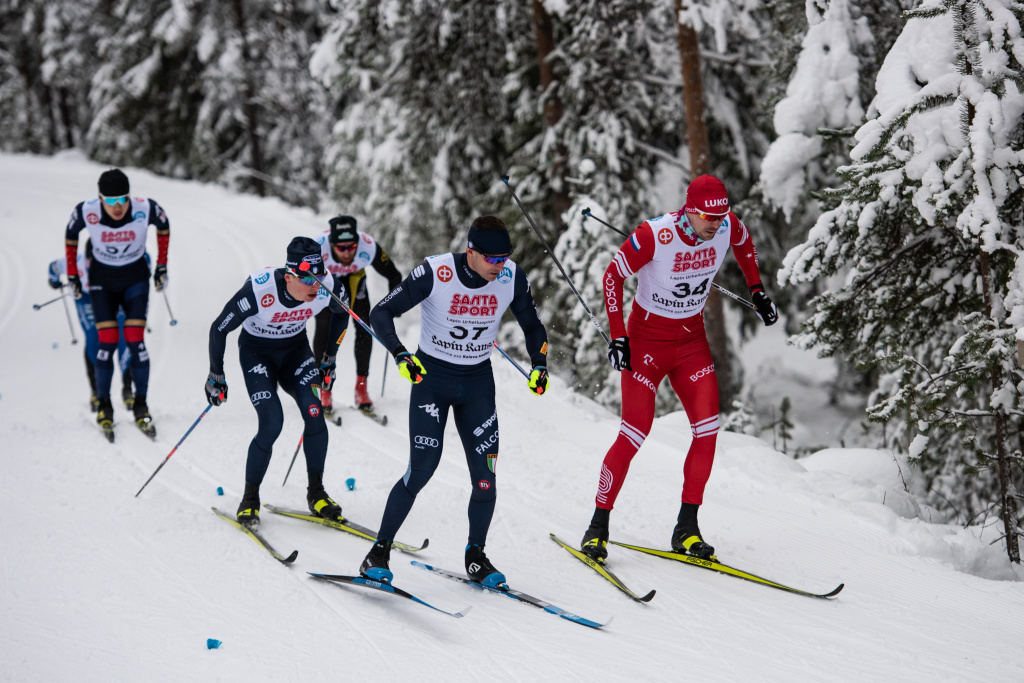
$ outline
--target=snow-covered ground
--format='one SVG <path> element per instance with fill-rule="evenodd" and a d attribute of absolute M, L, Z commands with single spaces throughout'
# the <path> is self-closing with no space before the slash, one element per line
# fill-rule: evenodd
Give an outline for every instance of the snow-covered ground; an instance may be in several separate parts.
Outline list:
<path fill-rule="evenodd" d="M 143 437 L 116 403 L 117 443 L 108 445 L 92 422 L 80 343 L 74 347 L 60 302 L 34 312 L 31 306 L 55 295 L 45 284 L 47 263 L 63 254 L 63 229 L 72 206 L 93 194 L 101 167 L 73 153 L 52 158 L 0 155 L 0 585 L 0 679 L 15 681 L 307 681 L 624 681 L 684 678 L 744 681 L 1020 681 L 1024 572 L 1009 565 L 993 533 L 934 524 L 905 490 L 892 454 L 863 448 L 829 448 L 796 461 L 754 437 L 722 433 L 701 519 L 703 531 L 726 562 L 807 590 L 824 591 L 846 582 L 837 600 L 825 601 L 791 595 L 688 566 L 613 548 L 608 566 L 637 591 L 658 590 L 651 604 L 635 604 L 548 539 L 550 531 L 575 544 L 589 521 L 601 459 L 619 429 L 617 415 L 570 393 L 559 380 L 539 399 L 505 359 L 494 357 L 502 437 L 498 504 L 489 539 L 488 554 L 515 587 L 588 617 L 615 621 L 597 632 L 520 604 L 429 575 L 407 564 L 412 556 L 394 553 L 395 583 L 444 609 L 474 608 L 461 620 L 377 592 L 316 583 L 304 572 L 355 573 L 369 543 L 337 531 L 264 513 L 263 533 L 282 551 L 300 550 L 298 560 L 288 569 L 209 511 L 212 505 L 233 513 L 242 489 L 246 448 L 256 426 L 231 341 L 226 362 L 230 401 L 209 413 L 139 498 L 133 495 L 204 408 L 208 324 L 250 271 L 281 262 L 290 237 L 320 232 L 327 217 L 211 187 L 127 169 L 134 193 L 161 201 L 172 221 L 169 302 L 179 323 L 172 328 L 162 295 L 150 299 L 151 407 L 160 433 L 156 444 Z M 376 348 L 370 383 L 387 428 L 347 411 L 343 428 L 331 427 L 326 484 L 349 517 L 370 527 L 378 525 L 388 491 L 407 466 L 407 387 L 392 369 L 380 399 L 384 354 Z M 676 516 L 689 428 L 683 412 L 658 419 L 620 495 L 612 520 L 613 539 L 653 546 L 666 545 Z M 431 539 L 420 560 L 461 571 L 470 486 L 458 439 L 451 425 L 445 458 L 399 536 L 410 543 Z M 821 361 L 802 359 L 776 335 L 759 339 L 758 368 L 771 368 L 779 388 L 795 387 L 793 419 L 823 429 L 825 397 L 808 368 Z M 280 485 L 300 435 L 301 421 L 285 397 L 285 426 L 263 487 L 263 502 L 302 508 L 305 484 L 300 460 L 285 487 Z M 346 401 L 355 376 L 348 340 L 339 362 L 339 399 Z M 415 344 L 417 319 L 411 314 L 400 321 L 407 346 Z M 384 280 L 371 273 L 369 287 L 376 299 L 385 291 Z M 208 637 L 224 641 L 219 650 L 207 650 Z"/>

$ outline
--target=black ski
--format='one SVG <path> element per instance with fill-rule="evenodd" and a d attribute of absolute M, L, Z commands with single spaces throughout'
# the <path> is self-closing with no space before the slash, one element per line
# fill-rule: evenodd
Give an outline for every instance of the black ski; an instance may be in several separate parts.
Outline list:
<path fill-rule="evenodd" d="M 355 407 L 356 410 L 367 417 L 373 420 L 382 426 L 386 426 L 388 423 L 388 419 L 386 415 L 378 415 L 372 405 L 365 407 Z"/>
<path fill-rule="evenodd" d="M 565 543 L 556 537 L 554 533 L 549 534 L 552 539 L 578 559 L 622 591 L 634 600 L 639 602 L 646 603 L 650 601 L 654 596 L 657 591 L 653 590 L 643 596 L 639 596 L 632 591 L 619 579 L 601 563 L 586 555 L 577 549 Z"/>
<path fill-rule="evenodd" d="M 806 596 L 825 599 L 835 597 L 846 585 L 842 583 L 830 592 L 822 594 L 813 593 L 790 587 L 730 566 L 721 563 L 716 560 L 707 560 L 686 554 L 648 548 L 614 541 L 610 541 L 612 544 L 644 553 L 677 561 L 717 572 L 788 592 Z"/>
<path fill-rule="evenodd" d="M 332 575 L 308 572 L 313 577 L 323 581 L 341 585 L 349 585 L 360 586 L 380 591 L 389 594 L 405 598 L 452 617 L 461 618 L 470 611 L 471 607 L 467 607 L 458 612 L 449 612 L 434 606 L 407 592 L 388 583 L 377 581 L 361 576 Z"/>
<path fill-rule="evenodd" d="M 245 533 L 252 538 L 278 561 L 287 566 L 297 558 L 297 550 L 293 551 L 289 556 L 285 557 L 278 553 L 260 533 L 241 524 L 234 518 L 223 513 L 215 507 L 211 508 L 216 515 L 228 522 Z"/>
<path fill-rule="evenodd" d="M 279 508 L 269 504 L 264 504 L 263 508 L 277 514 L 307 521 L 340 530 L 374 542 L 377 540 L 377 531 L 364 527 L 344 518 L 341 522 L 326 519 L 301 511 Z M 429 544 L 429 539 L 425 539 L 420 547 L 411 546 L 400 542 L 394 542 L 392 547 L 407 553 L 414 553 L 425 549 Z"/>
<path fill-rule="evenodd" d="M 579 616 L 545 601 L 508 587 L 504 590 L 498 588 L 486 586 L 469 578 L 465 575 L 439 568 L 416 561 L 411 561 L 411 564 L 443 577 L 448 578 L 487 591 L 504 595 L 519 601 L 536 607 L 570 621 L 596 629 L 601 628 L 611 622 L 611 618 L 603 624 Z"/>
<path fill-rule="evenodd" d="M 342 419 L 341 415 L 337 413 L 331 408 L 324 408 L 324 416 L 327 421 L 331 422 L 340 427 L 342 424 Z"/>

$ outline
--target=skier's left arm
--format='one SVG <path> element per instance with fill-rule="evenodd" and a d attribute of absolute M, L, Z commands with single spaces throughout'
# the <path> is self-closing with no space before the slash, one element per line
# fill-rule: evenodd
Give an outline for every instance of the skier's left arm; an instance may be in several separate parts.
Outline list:
<path fill-rule="evenodd" d="M 348 310 L 332 297 L 329 308 L 331 313 L 328 331 L 328 342 L 324 352 L 323 361 L 328 361 L 332 364 L 348 327 L 350 316 Z M 328 276 L 333 279 L 333 283 L 329 283 L 333 292 L 347 306 L 351 305 L 341 277 Z"/>
<path fill-rule="evenodd" d="M 530 289 L 528 277 L 523 269 L 517 267 L 516 272 L 513 298 L 510 307 L 524 334 L 526 348 L 531 360 L 532 368 L 528 384 L 530 389 L 538 396 L 546 391 L 548 383 L 548 372 L 546 366 L 547 340 L 546 331 L 539 317 Z"/>
<path fill-rule="evenodd" d="M 389 292 L 399 285 L 402 281 L 402 275 L 390 258 L 379 243 L 377 243 L 377 250 L 371 265 L 379 274 L 387 278 L 388 282 Z"/>
<path fill-rule="evenodd" d="M 746 281 L 756 309 L 756 313 L 766 326 L 773 325 L 778 319 L 778 312 L 775 303 L 769 298 L 761 281 L 758 265 L 756 248 L 749 232 L 745 225 L 734 214 L 730 212 L 731 234 L 731 243 L 735 256 Z"/>
<path fill-rule="evenodd" d="M 158 249 L 157 264 L 153 272 L 154 286 L 157 292 L 163 290 L 168 281 L 167 266 L 170 231 L 169 220 L 161 206 L 155 200 L 149 199 L 150 205 L 150 224 L 156 229 Z"/>

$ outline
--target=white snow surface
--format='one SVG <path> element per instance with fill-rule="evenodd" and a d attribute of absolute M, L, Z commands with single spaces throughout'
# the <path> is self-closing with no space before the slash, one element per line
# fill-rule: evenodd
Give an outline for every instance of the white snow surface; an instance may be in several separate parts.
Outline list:
<path fill-rule="evenodd" d="M 127 168 L 134 194 L 157 198 L 172 220 L 168 300 L 179 323 L 171 328 L 163 296 L 151 293 L 149 349 L 153 361 L 149 403 L 160 433 L 154 444 L 135 429 L 121 403 L 115 402 L 117 443 L 103 440 L 88 409 L 81 341 L 73 347 L 60 302 L 35 312 L 31 306 L 55 296 L 44 281 L 47 263 L 63 254 L 63 229 L 73 205 L 93 194 L 102 167 L 70 152 L 53 158 L 0 155 L 0 279 L 2 359 L 0 363 L 0 679 L 7 681 L 311 681 L 630 681 L 675 678 L 745 681 L 1019 681 L 1024 573 L 1008 564 L 995 530 L 938 525 L 907 492 L 891 453 L 862 448 L 827 448 L 797 462 L 756 437 L 722 433 L 701 516 L 701 528 L 724 562 L 815 593 L 847 585 L 834 601 L 798 596 L 613 546 L 608 566 L 637 592 L 658 589 L 652 603 L 636 604 L 547 538 L 550 531 L 575 545 L 589 522 L 602 457 L 618 432 L 618 415 L 571 393 L 557 377 L 545 397 L 534 397 L 516 370 L 497 354 L 493 360 L 502 437 L 497 505 L 487 553 L 514 586 L 591 619 L 615 619 L 601 632 L 415 569 L 403 553 L 392 554 L 395 584 L 444 609 L 474 608 L 461 620 L 379 592 L 316 583 L 306 571 L 354 574 L 370 543 L 333 530 L 263 512 L 263 533 L 282 551 L 300 550 L 295 565 L 286 568 L 209 510 L 212 505 L 233 514 L 242 489 L 247 445 L 256 428 L 231 335 L 226 360 L 229 402 L 210 411 L 139 498 L 135 493 L 203 410 L 209 324 L 250 271 L 281 262 L 290 237 L 320 233 L 326 218 L 282 204 Z M 371 528 L 378 525 L 389 490 L 406 469 L 408 387 L 392 368 L 380 398 L 384 352 L 375 349 L 370 384 L 386 428 L 347 410 L 342 428 L 331 427 L 325 483 L 348 517 Z M 612 539 L 665 548 L 678 508 L 689 425 L 682 412 L 657 419 L 612 514 Z M 462 572 L 470 487 L 460 443 L 450 423 L 444 460 L 399 534 L 400 541 L 431 541 L 420 560 Z M 302 509 L 306 491 L 301 456 L 286 486 L 280 486 L 301 432 L 301 419 L 285 395 L 285 427 L 262 489 L 263 502 Z M 775 337 L 758 355 L 782 380 L 795 352 Z M 340 355 L 337 400 L 343 404 L 354 381 L 351 334 Z M 406 345 L 414 346 L 419 316 L 410 313 L 398 322 Z M 382 296 L 385 281 L 371 273 L 371 296 Z M 800 380 L 807 399 L 821 388 Z M 206 649 L 208 637 L 224 641 L 217 650 Z"/>

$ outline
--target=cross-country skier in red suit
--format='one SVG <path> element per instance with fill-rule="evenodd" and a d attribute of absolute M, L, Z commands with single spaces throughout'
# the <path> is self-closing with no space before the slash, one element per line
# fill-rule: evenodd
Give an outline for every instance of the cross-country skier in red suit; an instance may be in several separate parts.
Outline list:
<path fill-rule="evenodd" d="M 149 295 L 150 267 L 145 258 L 147 233 L 150 225 L 156 229 L 158 249 L 157 264 L 153 271 L 154 288 L 160 292 L 167 283 L 167 264 L 170 225 L 165 212 L 155 200 L 129 196 L 129 180 L 120 169 L 113 168 L 102 173 L 98 181 L 99 196 L 78 204 L 73 211 L 65 232 L 67 278 L 77 300 L 82 294 L 82 285 L 77 263 L 78 237 L 83 229 L 88 231 L 93 250 L 89 270 L 89 289 L 99 342 L 95 366 L 96 392 L 99 403 L 96 420 L 112 440 L 113 409 L 110 399 L 110 390 L 113 374 L 113 355 L 120 337 L 117 318 L 119 307 L 125 312 L 124 336 L 131 353 L 131 370 L 136 389 L 133 411 L 137 426 L 149 436 L 156 437 L 147 403 L 150 359 L 144 341 Z"/>
<path fill-rule="evenodd" d="M 691 424 L 692 440 L 686 456 L 680 513 L 671 538 L 671 548 L 707 559 L 714 557 L 714 548 L 702 539 L 696 516 L 712 467 L 719 424 L 719 390 L 702 314 L 713 280 L 732 245 L 760 318 L 767 326 L 777 322 L 777 308 L 765 293 L 758 270 L 756 251 L 747 228 L 731 210 L 725 185 L 713 176 L 703 174 L 690 183 L 683 209 L 643 222 L 620 248 L 604 274 L 604 298 L 613 340 L 608 351 L 609 360 L 621 375 L 622 416 L 619 435 L 605 456 L 601 470 L 595 512 L 580 546 L 583 552 L 601 562 L 607 557 L 609 516 L 633 458 L 648 435 L 653 422 L 656 390 L 666 376 L 681 401 Z M 626 328 L 623 316 L 623 281 L 637 273 L 639 283 Z"/>

